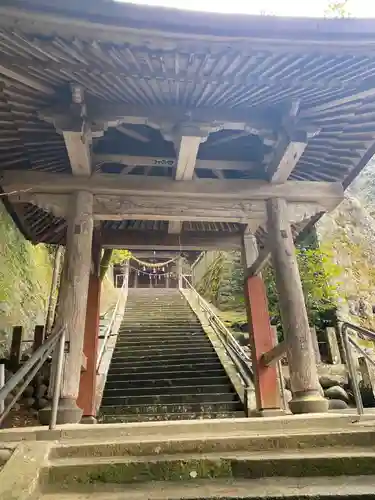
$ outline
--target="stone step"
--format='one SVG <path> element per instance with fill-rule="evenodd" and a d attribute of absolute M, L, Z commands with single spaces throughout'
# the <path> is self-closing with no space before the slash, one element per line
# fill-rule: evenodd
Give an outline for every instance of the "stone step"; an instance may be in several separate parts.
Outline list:
<path fill-rule="evenodd" d="M 331 449 L 336 446 L 339 454 L 342 449 L 348 450 L 353 447 L 371 451 L 375 445 L 375 431 L 364 429 L 354 432 L 346 430 L 340 430 L 328 432 L 324 431 L 309 433 L 299 432 L 287 434 L 273 431 L 270 427 L 268 434 L 260 435 L 250 431 L 245 431 L 241 433 L 230 432 L 220 436 L 208 433 L 203 436 L 195 435 L 193 431 L 189 434 L 169 436 L 157 435 L 153 436 L 131 437 L 125 436 L 121 439 L 105 440 L 100 442 L 84 441 L 76 442 L 71 440 L 62 446 L 56 446 L 50 454 L 50 459 L 62 458 L 85 457 L 95 456 L 96 457 L 149 456 L 196 453 L 205 454 L 215 452 L 252 452 L 256 453 L 267 452 L 299 451 L 303 454 L 304 450 Z"/>
<path fill-rule="evenodd" d="M 197 453 L 137 457 L 133 456 L 113 457 L 93 457 L 54 459 L 40 473 L 42 483 L 57 484 L 62 488 L 66 488 L 70 485 L 104 483 L 128 484 L 153 481 L 187 481 L 193 479 L 253 479 L 281 477 L 301 478 L 323 476 L 331 477 L 361 475 L 375 475 L 375 452 L 356 448 L 349 449 L 314 450 L 274 452 L 248 453 L 225 452 L 211 453 L 204 455 Z"/>
<path fill-rule="evenodd" d="M 163 348 L 164 346 L 175 345 L 189 345 L 192 343 L 199 345 L 202 344 L 210 344 L 209 339 L 202 335 L 197 334 L 186 338 L 180 336 L 176 336 L 165 338 L 164 337 L 158 338 L 153 337 L 143 338 L 131 337 L 133 336 L 126 337 L 122 336 L 116 344 L 116 348 L 126 347 L 130 348 L 145 347 L 156 348 L 158 347 Z"/>
<path fill-rule="evenodd" d="M 230 411 L 218 412 L 211 411 L 208 413 L 198 412 L 200 413 L 191 413 L 183 412 L 185 413 L 140 414 L 104 414 L 99 417 L 99 422 L 106 423 L 115 423 L 119 424 L 124 423 L 151 422 L 149 423 L 158 422 L 191 421 L 196 420 L 200 421 L 204 420 L 212 421 L 225 419 L 244 418 L 245 416 L 243 411 Z"/>
<path fill-rule="evenodd" d="M 132 321 L 134 322 L 129 322 L 129 324 L 122 322 L 119 332 L 128 331 L 135 331 L 133 330 L 147 331 L 151 330 L 154 331 L 166 331 L 164 332 L 173 331 L 177 331 L 184 330 L 191 331 L 189 330 L 198 331 L 202 331 L 202 327 L 200 323 L 184 322 L 179 321 L 174 324 L 170 322 L 159 322 L 161 323 L 151 321 L 147 323 L 139 323 Z"/>
<path fill-rule="evenodd" d="M 232 393 L 226 387 L 224 393 L 204 392 L 195 391 L 194 388 L 190 388 L 190 392 L 154 394 L 128 396 L 122 395 L 112 396 L 113 393 L 105 394 L 102 401 L 102 407 L 111 406 L 127 407 L 130 406 L 138 407 L 145 406 L 147 407 L 157 405 L 174 405 L 185 406 L 185 404 L 204 403 L 209 400 L 212 403 L 230 403 L 239 401 L 236 393 Z"/>
<path fill-rule="evenodd" d="M 157 363 L 155 358 L 151 359 L 145 359 L 136 361 L 128 362 L 123 359 L 113 360 L 108 373 L 112 373 L 112 369 L 126 373 L 144 372 L 145 371 L 157 373 L 175 371 L 191 371 L 200 372 L 201 376 L 207 370 L 221 368 L 223 369 L 219 359 L 213 356 L 209 358 L 202 356 L 198 356 L 195 358 L 186 357 L 169 359 L 159 358 L 159 362 Z"/>
<path fill-rule="evenodd" d="M 163 357 L 168 358 L 190 355 L 197 353 L 204 355 L 215 352 L 212 345 L 206 343 L 202 345 L 194 343 L 190 345 L 186 343 L 180 344 L 172 344 L 168 343 L 167 345 L 158 347 L 148 346 L 145 344 L 137 347 L 121 346 L 116 346 L 114 354 L 114 359 L 125 357 L 130 360 L 133 359 L 135 360 L 139 358 L 148 359 Z"/>
<path fill-rule="evenodd" d="M 107 413 L 112 415 L 119 414 L 137 414 L 141 415 L 146 414 L 161 414 L 165 413 L 169 414 L 174 413 L 202 413 L 207 414 L 212 411 L 218 413 L 237 410 L 241 410 L 241 405 L 240 401 L 211 401 L 208 397 L 205 402 L 201 402 L 181 404 L 156 404 L 141 406 L 137 405 L 123 405 L 119 406 L 103 405 L 100 410 L 101 415 Z"/>
<path fill-rule="evenodd" d="M 163 326 L 159 326 L 154 324 L 150 324 L 150 326 L 138 326 L 133 323 L 132 325 L 127 328 L 122 327 L 119 331 L 119 335 L 125 335 L 129 333 L 135 334 L 137 333 L 147 335 L 154 335 L 156 336 L 166 334 L 173 334 L 177 335 L 181 333 L 198 333 L 203 334 L 202 326 L 198 325 L 194 326 L 189 325 L 185 326 L 180 325 L 175 327 L 169 325 Z"/>
<path fill-rule="evenodd" d="M 225 385 L 229 382 L 227 376 L 223 371 L 224 375 L 220 376 L 211 376 L 213 377 L 205 376 L 203 378 L 201 374 L 195 374 L 195 377 L 191 376 L 190 378 L 176 378 L 148 379 L 138 379 L 138 378 L 127 380 L 112 378 L 107 381 L 106 387 L 106 391 L 110 391 L 114 389 L 120 389 L 122 388 L 130 390 L 143 390 L 145 387 L 151 390 L 156 390 L 161 387 L 174 387 L 177 391 L 179 387 L 186 387 L 197 386 L 198 382 L 202 386 L 211 386 L 209 387 Z"/>
<path fill-rule="evenodd" d="M 187 359 L 192 362 L 199 358 L 201 361 L 211 359 L 216 359 L 215 351 L 210 351 L 206 349 L 195 348 L 190 350 L 175 352 L 171 351 L 167 352 L 154 353 L 146 355 L 141 353 L 136 353 L 133 355 L 128 355 L 127 351 L 125 350 L 116 353 L 112 361 L 113 364 L 120 363 L 139 363 L 148 362 L 156 365 L 165 364 L 181 364 Z"/>
<path fill-rule="evenodd" d="M 259 500 L 318 500 L 356 500 L 373 498 L 373 490 L 375 482 L 375 476 L 351 476 L 307 478 L 267 478 L 257 479 L 195 480 L 191 478 L 187 481 L 175 482 L 157 482 L 129 485 L 126 490 L 128 500 Z M 60 490 L 56 485 L 51 492 L 44 495 L 39 500 L 124 500 L 124 485 L 106 484 L 96 484 L 94 485 L 85 485 L 79 492 Z"/>
<path fill-rule="evenodd" d="M 170 380 L 164 380 L 164 385 L 154 386 L 147 385 L 143 383 L 141 387 L 128 387 L 120 385 L 118 383 L 106 386 L 106 398 L 149 395 L 151 396 L 161 394 L 175 394 L 179 395 L 186 394 L 203 393 L 207 394 L 214 393 L 228 393 L 232 392 L 232 388 L 228 378 L 223 384 L 213 385 L 204 385 L 200 383 L 198 386 L 194 384 L 190 385 L 174 385 L 174 381 Z"/>
<path fill-rule="evenodd" d="M 184 379 L 188 378 L 190 379 L 196 377 L 197 379 L 201 379 L 204 373 L 204 377 L 221 377 L 226 373 L 219 363 L 212 363 L 212 364 L 201 366 L 191 369 L 181 368 L 180 365 L 168 367 L 164 370 L 159 369 L 155 370 L 149 368 L 147 371 L 142 367 L 131 370 L 127 369 L 126 371 L 120 366 L 116 369 L 108 371 L 107 381 L 124 381 L 129 382 L 146 381 L 151 379 L 158 380 L 163 380 L 167 377 L 175 380 L 179 378 Z"/>

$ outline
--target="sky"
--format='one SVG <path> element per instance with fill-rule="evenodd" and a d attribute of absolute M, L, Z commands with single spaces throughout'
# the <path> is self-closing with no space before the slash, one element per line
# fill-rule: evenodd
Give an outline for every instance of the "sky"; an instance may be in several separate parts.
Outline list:
<path fill-rule="evenodd" d="M 260 0 L 256 1 L 248 0 L 148 0 L 132 0 L 132 3 L 171 7 L 185 9 L 201 11 L 229 13 L 240 13 L 253 14 L 266 13 L 276 15 L 288 16 L 323 17 L 329 0 Z M 375 0 L 349 0 L 347 6 L 348 11 L 352 17 L 371 17 L 375 18 Z"/>

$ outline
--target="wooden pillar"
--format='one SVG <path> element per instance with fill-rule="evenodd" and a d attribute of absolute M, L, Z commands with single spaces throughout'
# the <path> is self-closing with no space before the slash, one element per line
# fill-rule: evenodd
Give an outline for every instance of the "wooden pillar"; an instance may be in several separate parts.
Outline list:
<path fill-rule="evenodd" d="M 133 286 L 135 289 L 138 288 L 138 271 L 135 271 L 134 269 L 134 286 Z"/>
<path fill-rule="evenodd" d="M 316 364 L 306 308 L 291 229 L 289 222 L 287 202 L 283 199 L 269 199 L 267 203 L 268 229 L 268 243 L 270 247 L 275 275 L 278 294 L 283 331 L 288 346 L 287 355 L 291 379 L 291 386 L 293 397 L 290 403 L 290 408 L 293 413 L 305 413 L 326 412 L 328 408 L 328 401 L 321 396 Z"/>
<path fill-rule="evenodd" d="M 67 337 L 67 353 L 65 357 L 61 393 L 57 419 L 58 424 L 81 422 L 82 411 L 77 405 L 77 400 L 79 389 L 83 350 L 87 303 L 89 279 L 91 267 L 91 252 L 93 232 L 93 195 L 85 191 L 77 191 L 70 195 L 69 205 L 70 211 L 67 218 L 68 223 L 64 267 L 61 281 L 59 302 L 55 325 L 55 329 L 65 328 Z M 50 408 L 41 411 L 39 415 L 41 423 L 48 423 Z"/>
<path fill-rule="evenodd" d="M 100 314 L 100 296 L 101 288 L 100 265 L 101 252 L 100 241 L 100 235 L 95 232 L 93 237 L 92 254 L 92 267 L 89 282 L 87 304 L 85 327 L 83 352 L 86 357 L 86 369 L 81 374 L 78 399 L 77 403 L 83 412 L 82 423 L 96 423 L 96 371 Z"/>
<path fill-rule="evenodd" d="M 255 389 L 257 410 L 260 415 L 266 415 L 268 410 L 280 410 L 281 404 L 276 365 L 266 367 L 261 361 L 262 355 L 274 347 L 274 334 L 271 327 L 269 318 L 268 303 L 265 286 L 261 275 L 247 278 L 245 284 L 245 295 L 248 318 L 250 343 L 253 369 L 255 377 Z M 243 261 L 246 268 L 250 267 L 257 257 L 258 253 L 256 240 L 253 235 L 245 234 L 243 244 Z"/>
<path fill-rule="evenodd" d="M 23 326 L 15 326 L 13 328 L 11 345 L 10 352 L 10 363 L 11 369 L 16 370 L 18 369 L 21 361 L 21 350 L 23 331 Z"/>

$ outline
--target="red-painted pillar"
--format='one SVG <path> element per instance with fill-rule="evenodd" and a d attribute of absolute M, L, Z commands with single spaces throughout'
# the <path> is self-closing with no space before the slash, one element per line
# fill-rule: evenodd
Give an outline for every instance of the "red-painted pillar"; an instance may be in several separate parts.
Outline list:
<path fill-rule="evenodd" d="M 245 285 L 245 294 L 247 306 L 249 329 L 250 344 L 252 356 L 252 362 L 255 379 L 256 402 L 258 411 L 280 409 L 281 405 L 276 366 L 265 367 L 261 361 L 261 356 L 275 346 L 274 335 L 270 323 L 269 317 L 268 304 L 265 286 L 261 276 L 254 276 L 247 279 Z"/>
<path fill-rule="evenodd" d="M 93 243 L 93 265 L 90 275 L 86 319 L 85 327 L 83 352 L 86 357 L 86 369 L 81 372 L 79 394 L 77 402 L 78 406 L 83 410 L 83 418 L 96 418 L 96 368 L 98 345 L 99 324 L 100 310 L 100 300 L 101 282 L 99 277 L 100 249 L 99 245 Z"/>

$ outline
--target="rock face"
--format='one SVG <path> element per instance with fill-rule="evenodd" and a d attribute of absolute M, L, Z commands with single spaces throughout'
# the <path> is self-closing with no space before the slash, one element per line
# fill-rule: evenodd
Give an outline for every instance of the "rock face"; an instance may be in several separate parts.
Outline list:
<path fill-rule="evenodd" d="M 374 252 L 375 244 L 375 220 L 370 212 L 360 200 L 349 193 L 341 204 L 332 213 L 324 215 L 317 225 L 317 235 L 321 246 L 329 250 L 332 256 L 333 264 L 337 266 L 339 270 L 338 276 L 334 280 L 334 285 L 337 289 L 337 295 L 338 315 L 341 320 L 362 325 L 375 330 L 375 317 L 373 311 L 375 303 L 375 256 Z"/>

